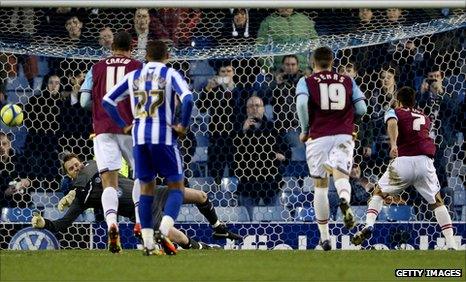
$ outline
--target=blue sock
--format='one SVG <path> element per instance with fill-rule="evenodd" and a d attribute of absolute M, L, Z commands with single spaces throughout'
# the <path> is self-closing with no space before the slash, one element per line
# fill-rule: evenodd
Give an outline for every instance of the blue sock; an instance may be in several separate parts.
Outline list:
<path fill-rule="evenodd" d="M 183 194 L 181 190 L 176 189 L 171 189 L 168 194 L 168 195 L 164 208 L 164 214 L 169 216 L 173 218 L 175 221 L 179 213 L 181 206 L 183 202 Z"/>
<path fill-rule="evenodd" d="M 155 196 L 149 195 L 140 195 L 139 202 L 139 214 L 141 226 L 141 228 L 153 228 L 152 219 L 152 205 L 154 197 Z"/>

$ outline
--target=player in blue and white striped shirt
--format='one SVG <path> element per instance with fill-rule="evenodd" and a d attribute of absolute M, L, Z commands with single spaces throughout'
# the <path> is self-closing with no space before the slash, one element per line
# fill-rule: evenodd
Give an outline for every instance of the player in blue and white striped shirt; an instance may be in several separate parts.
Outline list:
<path fill-rule="evenodd" d="M 166 178 L 170 191 L 164 209 L 164 214 L 160 226 L 160 231 L 164 236 L 159 241 L 167 254 L 175 254 L 176 250 L 169 240 L 165 238 L 178 215 L 183 199 L 183 180 L 182 161 L 177 146 L 176 137 L 184 138 L 190 120 L 193 103 L 192 94 L 186 82 L 177 71 L 164 65 L 169 57 L 168 46 L 162 41 L 153 41 L 148 44 L 146 56 L 148 63 L 142 68 L 128 74 L 106 94 L 103 100 L 103 106 L 109 114 L 121 127 L 125 127 L 125 123 L 119 114 L 116 107 L 118 102 L 130 95 L 131 105 L 134 118 L 132 130 L 136 178 L 141 180 L 141 195 L 139 203 L 139 212 L 141 223 L 145 254 L 152 255 L 155 247 L 153 236 L 151 209 L 155 184 L 154 177 L 158 174 Z M 175 99 L 180 99 L 182 106 L 181 124 L 174 125 L 175 105 Z"/>

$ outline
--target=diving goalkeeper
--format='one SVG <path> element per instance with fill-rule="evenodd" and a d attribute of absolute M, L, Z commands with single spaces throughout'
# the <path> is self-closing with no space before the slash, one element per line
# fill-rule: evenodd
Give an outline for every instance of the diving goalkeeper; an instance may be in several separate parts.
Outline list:
<path fill-rule="evenodd" d="M 40 214 L 36 213 L 32 219 L 31 223 L 34 228 L 43 228 L 55 232 L 66 232 L 67 228 L 88 208 L 101 208 L 101 202 L 100 198 L 103 190 L 96 162 L 94 161 L 83 162 L 74 154 L 66 154 L 63 159 L 63 171 L 73 180 L 72 189 L 58 202 L 58 209 L 62 212 L 65 208 L 69 207 L 67 211 L 63 217 L 57 220 L 51 220 L 43 218 Z M 209 222 L 213 228 L 213 238 L 218 239 L 227 238 L 233 240 L 239 240 L 243 238 L 237 234 L 230 232 L 225 224 L 220 222 L 214 208 L 208 198 L 205 192 L 193 189 L 186 188 L 184 195 L 184 204 L 195 204 L 199 210 Z M 119 201 L 118 214 L 122 216 L 127 217 L 134 221 L 135 214 L 134 205 L 132 198 L 133 180 L 119 176 L 119 186 L 121 190 L 119 193 Z M 175 228 L 170 230 L 168 237 L 183 248 L 200 248 L 208 246 L 202 243 L 200 244 Z M 161 210 L 158 208 L 164 206 L 165 197 L 168 188 L 164 186 L 160 186 L 156 188 L 153 207 L 154 227 L 157 230 L 160 223 Z M 136 229 L 134 233 L 138 233 Z"/>

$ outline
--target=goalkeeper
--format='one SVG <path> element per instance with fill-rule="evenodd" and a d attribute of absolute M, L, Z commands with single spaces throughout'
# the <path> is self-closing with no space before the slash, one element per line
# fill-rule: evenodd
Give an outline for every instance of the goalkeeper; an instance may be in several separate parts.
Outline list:
<path fill-rule="evenodd" d="M 34 214 L 31 222 L 33 227 L 38 228 L 43 228 L 55 232 L 66 232 L 67 228 L 74 222 L 79 215 L 89 208 L 97 209 L 102 208 L 100 198 L 103 191 L 101 181 L 95 161 L 83 162 L 74 154 L 66 154 L 63 159 L 63 169 L 67 176 L 72 179 L 72 189 L 58 202 L 58 209 L 62 212 L 65 208 L 69 207 L 64 216 L 60 219 L 52 221 L 44 218 L 38 213 Z M 199 210 L 207 219 L 214 229 L 213 236 L 216 239 L 228 238 L 234 240 L 239 240 L 243 237 L 229 231 L 226 225 L 220 222 L 214 209 L 207 196 L 204 192 L 186 187 L 184 195 L 184 204 L 196 204 Z M 135 212 L 132 198 L 133 180 L 123 177 L 119 177 L 119 200 L 118 215 L 130 218 L 134 223 Z M 174 227 L 170 232 L 169 238 L 184 248 L 197 248 L 201 247 L 193 240 Z M 160 214 L 158 207 L 163 206 L 166 194 L 168 188 L 160 185 L 156 190 L 153 209 L 154 219 L 158 218 Z M 154 220 L 156 229 L 158 228 L 159 220 Z"/>

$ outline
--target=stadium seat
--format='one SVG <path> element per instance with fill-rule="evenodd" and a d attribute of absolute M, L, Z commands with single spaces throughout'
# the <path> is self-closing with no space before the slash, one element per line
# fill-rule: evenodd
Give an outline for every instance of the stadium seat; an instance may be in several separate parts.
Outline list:
<path fill-rule="evenodd" d="M 245 206 L 239 206 L 237 207 L 215 207 L 215 209 L 218 215 L 220 221 L 227 222 L 249 222 L 250 220 L 248 212 Z"/>
<path fill-rule="evenodd" d="M 33 210 L 28 208 L 3 208 L 2 211 L 1 217 L 2 221 L 7 222 L 30 222 L 32 218 L 32 214 Z"/>
<path fill-rule="evenodd" d="M 291 147 L 291 152 L 292 154 L 291 161 L 306 161 L 305 148 L 304 146 L 299 146 L 295 147 Z"/>
<path fill-rule="evenodd" d="M 453 201 L 455 206 L 461 206 L 466 205 L 466 190 L 462 189 L 464 190 L 455 190 L 454 193 L 454 201 Z"/>
<path fill-rule="evenodd" d="M 291 146 L 289 147 L 298 147 L 304 145 L 300 142 L 299 137 L 299 132 L 294 130 L 291 130 L 286 133 L 285 138 L 286 142 Z"/>
<path fill-rule="evenodd" d="M 290 190 L 281 191 L 283 192 L 280 195 L 280 204 L 287 208 L 291 210 L 296 208 L 299 207 L 308 207 L 312 205 L 313 199 L 314 196 L 312 192 L 305 192 L 301 190 L 299 188 L 292 191 Z"/>
<path fill-rule="evenodd" d="M 237 191 L 238 181 L 239 180 L 235 177 L 226 177 L 221 179 L 220 189 L 223 191 L 229 191 L 233 193 Z"/>
<path fill-rule="evenodd" d="M 32 192 L 31 195 L 31 200 L 35 208 L 56 207 L 58 204 L 59 200 L 63 197 L 63 193 L 58 192 L 56 193 L 35 192 Z"/>
<path fill-rule="evenodd" d="M 304 177 L 309 176 L 308 166 L 306 161 L 290 161 L 290 163 L 285 167 L 285 171 L 283 175 L 284 176 Z"/>
<path fill-rule="evenodd" d="M 209 136 L 207 134 L 197 133 L 195 136 L 198 148 L 199 147 L 208 147 L 209 143 Z"/>
<path fill-rule="evenodd" d="M 212 177 L 193 177 L 189 179 L 188 180 L 191 188 L 194 189 L 201 190 L 205 192 L 213 191 L 217 191 L 217 185 Z"/>
<path fill-rule="evenodd" d="M 315 220 L 315 211 L 313 207 L 311 206 L 309 207 L 298 207 L 296 210 L 295 217 L 295 221 L 310 222 L 314 222 Z"/>
<path fill-rule="evenodd" d="M 195 150 L 194 157 L 193 155 L 192 162 L 207 162 L 208 158 L 207 151 L 207 147 L 203 147 L 197 146 Z"/>
<path fill-rule="evenodd" d="M 289 221 L 291 218 L 290 212 L 282 207 L 283 206 L 254 206 L 252 212 L 252 221 L 257 222 L 266 222 L 285 221 Z"/>
<path fill-rule="evenodd" d="M 179 222 L 187 222 L 204 223 L 208 223 L 204 216 L 200 213 L 196 206 L 191 206 L 185 205 L 181 207 L 177 220 Z"/>
<path fill-rule="evenodd" d="M 42 213 L 43 217 L 48 219 L 51 220 L 56 220 L 61 218 L 65 215 L 66 211 L 60 212 L 57 208 L 51 207 L 46 207 L 43 211 Z M 78 218 L 75 219 L 75 222 L 81 222 L 85 221 L 82 215 L 79 215 Z"/>
<path fill-rule="evenodd" d="M 367 206 L 353 206 L 351 207 L 356 219 L 356 222 L 364 222 L 366 218 Z M 340 208 L 338 208 L 337 213 L 336 221 L 343 221 L 343 216 Z"/>
<path fill-rule="evenodd" d="M 237 199 L 234 198 L 234 194 L 232 192 L 228 191 L 216 191 L 214 192 L 209 192 L 208 194 L 209 198 L 214 206 L 225 206 L 223 207 L 232 206 L 238 206 Z"/>
<path fill-rule="evenodd" d="M 408 221 L 412 219 L 413 219 L 413 211 L 412 206 L 406 205 L 393 206 L 389 206 L 385 208 L 386 220 L 391 222 L 398 221 Z"/>
<path fill-rule="evenodd" d="M 461 221 L 464 222 L 466 222 L 466 204 L 464 207 L 463 205 L 462 212 Z"/>
<path fill-rule="evenodd" d="M 297 189 L 300 189 L 299 183 L 299 179 L 296 177 L 284 177 L 283 176 L 281 189 L 284 191 L 289 190 L 289 191 L 293 191 Z"/>
<path fill-rule="evenodd" d="M 448 187 L 456 191 L 459 191 L 464 190 L 463 184 L 461 178 L 459 177 L 448 177 L 447 179 L 448 183 Z"/>
<path fill-rule="evenodd" d="M 81 215 L 84 222 L 95 222 L 95 215 L 93 209 L 88 209 L 84 211 Z"/>
<path fill-rule="evenodd" d="M 312 178 L 310 177 L 305 177 L 303 182 L 302 189 L 303 191 L 308 192 L 314 191 L 314 182 Z"/>

